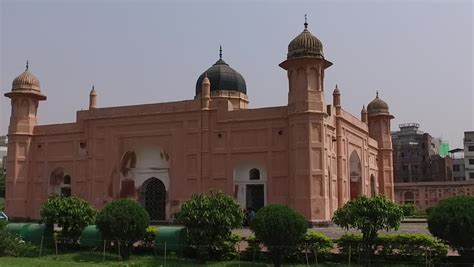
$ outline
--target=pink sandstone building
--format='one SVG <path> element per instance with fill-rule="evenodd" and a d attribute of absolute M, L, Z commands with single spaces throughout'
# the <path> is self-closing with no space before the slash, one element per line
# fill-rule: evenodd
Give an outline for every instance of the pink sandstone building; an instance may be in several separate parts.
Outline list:
<path fill-rule="evenodd" d="M 76 121 L 71 123 L 48 125 L 37 125 L 37 113 L 40 101 L 46 100 L 46 96 L 41 93 L 39 81 L 28 68 L 13 80 L 11 91 L 4 95 L 11 99 L 11 114 L 8 137 L 6 210 L 9 216 L 17 218 L 38 218 L 40 207 L 50 194 L 74 195 L 85 199 L 98 209 L 116 198 L 132 198 L 144 206 L 153 220 L 172 220 L 173 213 L 194 193 L 217 189 L 235 197 L 242 207 L 257 209 L 269 203 L 283 203 L 299 211 L 311 222 L 330 220 L 335 210 L 349 200 L 360 195 L 384 194 L 389 198 L 394 199 L 392 147 L 390 131 L 391 116 L 387 104 L 377 96 L 362 112 L 359 118 L 345 111 L 341 105 L 341 94 L 337 86 L 332 93 L 333 103 L 325 103 L 324 72 L 333 64 L 324 57 L 322 43 L 309 32 L 306 23 L 303 32 L 290 42 L 286 59 L 279 66 L 286 71 L 289 83 L 288 104 L 284 106 L 250 109 L 244 78 L 221 58 L 198 78 L 194 99 L 175 102 L 102 108 L 96 107 L 97 95 L 94 89 L 90 92 L 90 109 L 77 112 Z"/>

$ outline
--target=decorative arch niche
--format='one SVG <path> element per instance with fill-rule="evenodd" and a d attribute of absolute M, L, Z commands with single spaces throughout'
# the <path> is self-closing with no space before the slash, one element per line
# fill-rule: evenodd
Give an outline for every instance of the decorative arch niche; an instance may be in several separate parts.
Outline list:
<path fill-rule="evenodd" d="M 350 188 L 350 198 L 353 199 L 359 197 L 362 193 L 362 176 L 361 161 L 359 156 L 357 152 L 355 150 L 350 154 L 349 166 Z"/>
<path fill-rule="evenodd" d="M 266 185 L 267 179 L 265 166 L 257 161 L 247 161 L 239 164 L 235 167 L 233 172 L 234 190 L 234 196 L 242 208 L 247 209 L 252 209 L 255 211 L 266 205 Z"/>

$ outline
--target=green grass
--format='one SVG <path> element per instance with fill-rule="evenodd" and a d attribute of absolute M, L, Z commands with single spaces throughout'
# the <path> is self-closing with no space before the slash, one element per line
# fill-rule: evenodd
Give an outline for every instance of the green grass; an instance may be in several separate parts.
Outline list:
<path fill-rule="evenodd" d="M 4 198 L 0 198 L 0 211 L 3 211 L 5 207 L 5 199 Z"/>
<path fill-rule="evenodd" d="M 128 261 L 120 261 L 115 257 L 108 255 L 104 261 L 103 258 L 99 253 L 85 252 L 81 252 L 61 254 L 57 256 L 53 255 L 49 255 L 38 258 L 24 258 L 4 257 L 0 258 L 0 267 L 6 266 L 10 267 L 48 267 L 52 266 L 57 267 L 82 267 L 89 266 L 94 267 L 98 266 L 135 267 L 165 266 L 165 262 L 163 257 L 132 255 Z M 273 265 L 272 264 L 244 262 L 232 261 L 210 262 L 204 265 L 197 264 L 196 261 L 187 259 L 178 259 L 176 257 L 167 259 L 166 266 L 175 267 L 186 266 L 231 267 L 269 267 Z M 329 267 L 333 266 L 342 267 L 346 267 L 349 265 L 341 264 L 319 264 L 318 267 Z M 285 265 L 283 266 L 302 267 L 307 265 L 297 264 L 299 265 Z M 401 267 L 405 265 L 392 265 L 392 267 Z M 351 267 L 355 267 L 358 265 L 352 264 Z"/>

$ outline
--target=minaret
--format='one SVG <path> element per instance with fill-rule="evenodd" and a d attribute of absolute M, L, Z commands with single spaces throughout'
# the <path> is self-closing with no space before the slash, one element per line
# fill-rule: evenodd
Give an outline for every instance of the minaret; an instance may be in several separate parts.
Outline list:
<path fill-rule="evenodd" d="M 394 200 L 394 187 L 393 164 L 393 153 L 391 136 L 390 125 L 390 120 L 394 118 L 389 112 L 389 107 L 387 103 L 379 98 L 378 90 L 375 99 L 367 105 L 369 132 L 369 136 L 378 141 L 378 154 L 377 158 L 378 170 L 378 176 L 379 192 L 388 198 Z"/>
<path fill-rule="evenodd" d="M 97 93 L 96 93 L 94 85 L 93 85 L 89 95 L 89 110 L 94 109 L 96 108 L 97 104 Z"/>
<path fill-rule="evenodd" d="M 333 64 L 324 58 L 322 44 L 317 38 L 308 31 L 308 25 L 305 15 L 304 31 L 292 40 L 288 46 L 287 60 L 278 65 L 286 70 L 289 82 L 288 105 L 289 145 L 290 150 L 289 159 L 289 204 L 303 214 L 312 221 L 321 220 L 330 220 L 331 216 L 329 206 L 328 181 L 326 171 L 327 162 L 324 156 L 325 147 L 324 140 L 325 132 L 324 120 L 327 111 L 324 101 L 324 70 Z"/>
<path fill-rule="evenodd" d="M 206 110 L 209 109 L 210 95 L 210 88 L 211 86 L 210 81 L 207 76 L 207 74 L 206 74 L 202 82 L 201 101 L 201 108 Z"/>
<path fill-rule="evenodd" d="M 344 194 L 345 194 L 344 190 L 347 178 L 345 177 L 343 165 L 344 163 L 343 147 L 342 124 L 341 119 L 342 121 L 341 100 L 341 93 L 336 83 L 335 88 L 333 92 L 333 104 L 336 110 L 336 115 L 335 113 L 336 121 L 336 152 L 337 156 L 336 161 L 337 185 L 338 203 L 338 207 L 341 208 L 344 203 Z"/>
<path fill-rule="evenodd" d="M 29 190 L 32 178 L 29 172 L 29 168 L 31 156 L 31 148 L 34 128 L 37 124 L 37 111 L 40 101 L 46 100 L 46 96 L 42 95 L 40 89 L 40 81 L 30 72 L 28 62 L 27 62 L 25 71 L 13 80 L 11 92 L 5 93 L 5 96 L 11 99 L 11 113 L 8 131 L 7 174 L 6 172 L 6 211 L 9 216 L 15 218 L 23 218 L 32 217 L 39 211 L 26 209 L 31 206 L 27 204 L 35 199 L 30 198 L 31 194 Z"/>
<path fill-rule="evenodd" d="M 368 123 L 368 115 L 367 111 L 365 107 L 365 105 L 363 105 L 363 107 L 361 111 L 361 121 L 365 123 Z"/>

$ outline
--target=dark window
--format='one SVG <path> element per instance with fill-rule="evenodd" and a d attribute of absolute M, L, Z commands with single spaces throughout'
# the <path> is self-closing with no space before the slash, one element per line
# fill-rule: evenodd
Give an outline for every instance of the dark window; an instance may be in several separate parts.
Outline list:
<path fill-rule="evenodd" d="M 460 165 L 456 164 L 457 165 L 453 165 L 453 171 L 458 172 L 460 171 Z"/>
<path fill-rule="evenodd" d="M 260 180 L 260 171 L 258 169 L 254 168 L 255 169 L 251 169 L 249 173 L 249 180 Z"/>
<path fill-rule="evenodd" d="M 69 187 L 62 187 L 61 190 L 61 196 L 70 197 L 71 195 L 71 188 Z"/>
<path fill-rule="evenodd" d="M 468 146 L 468 151 L 474 151 L 474 146 Z"/>
<path fill-rule="evenodd" d="M 71 180 L 69 175 L 65 175 L 63 179 L 63 184 L 65 184 L 70 185 L 71 183 L 71 181 L 69 180 Z"/>
<path fill-rule="evenodd" d="M 426 161 L 426 156 L 422 156 L 422 161 Z"/>
<path fill-rule="evenodd" d="M 418 165 L 413 165 L 413 168 L 417 170 L 418 169 Z"/>
<path fill-rule="evenodd" d="M 469 159 L 469 165 L 474 165 L 474 159 Z"/>
<path fill-rule="evenodd" d="M 401 155 L 402 159 L 403 158 L 405 157 L 405 153 L 402 152 Z"/>
<path fill-rule="evenodd" d="M 403 165 L 402 167 L 403 171 L 408 171 L 408 165 Z"/>
<path fill-rule="evenodd" d="M 474 173 L 469 173 L 469 177 L 470 179 L 474 179 Z"/>
<path fill-rule="evenodd" d="M 422 149 L 425 149 L 425 143 L 422 143 L 421 145 Z"/>

